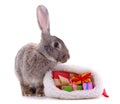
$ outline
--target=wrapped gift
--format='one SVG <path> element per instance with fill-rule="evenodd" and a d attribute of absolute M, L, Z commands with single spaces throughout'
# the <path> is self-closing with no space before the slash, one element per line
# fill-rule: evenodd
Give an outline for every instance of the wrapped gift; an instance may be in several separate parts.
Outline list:
<path fill-rule="evenodd" d="M 72 78 L 72 81 L 73 83 L 79 85 L 77 84 L 81 84 L 85 82 L 91 82 L 91 73 L 89 71 L 88 73 L 78 74 L 74 74 Z"/>
<path fill-rule="evenodd" d="M 67 85 L 69 85 L 70 82 L 69 79 L 59 75 L 59 79 L 61 83 L 62 86 Z"/>
<path fill-rule="evenodd" d="M 61 76 L 62 76 L 69 79 L 70 77 L 70 73 L 62 71 L 54 71 L 52 72 L 53 78 L 54 79 L 58 79 L 60 75 Z"/>
<path fill-rule="evenodd" d="M 70 73 L 61 71 L 53 71 L 53 77 L 55 84 L 58 88 L 61 88 L 63 86 L 69 85 L 70 81 Z"/>
<path fill-rule="evenodd" d="M 62 86 L 62 89 L 69 92 L 73 91 L 73 87 L 71 86 Z"/>
<path fill-rule="evenodd" d="M 77 90 L 82 90 L 82 88 L 83 90 L 82 85 L 78 85 L 80 86 L 76 86 L 75 90 L 73 86 L 62 86 L 62 89 L 69 92 Z"/>
<path fill-rule="evenodd" d="M 72 81 L 73 83 L 78 85 L 82 83 L 82 78 L 80 74 L 72 74 Z"/>
<path fill-rule="evenodd" d="M 80 86 L 77 86 L 77 90 L 83 90 L 83 89 L 82 85 L 78 85 Z"/>
<path fill-rule="evenodd" d="M 60 79 L 53 79 L 56 87 L 61 88 L 61 84 Z"/>
<path fill-rule="evenodd" d="M 81 74 L 82 79 L 82 83 L 87 82 L 91 82 L 91 73 L 89 72 L 87 73 L 85 73 Z"/>
<path fill-rule="evenodd" d="M 82 86 L 83 86 L 83 90 L 88 90 L 93 89 L 93 85 L 92 82 L 86 82 L 88 83 L 83 83 Z"/>

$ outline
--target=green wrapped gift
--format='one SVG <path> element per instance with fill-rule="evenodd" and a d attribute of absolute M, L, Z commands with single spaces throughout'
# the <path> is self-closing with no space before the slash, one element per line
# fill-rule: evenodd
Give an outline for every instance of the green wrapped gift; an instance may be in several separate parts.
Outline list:
<path fill-rule="evenodd" d="M 71 86 L 62 86 L 62 89 L 69 92 L 73 91 L 73 87 Z"/>
<path fill-rule="evenodd" d="M 83 90 L 82 85 L 78 85 L 80 86 L 77 86 L 77 90 Z"/>
<path fill-rule="evenodd" d="M 70 92 L 74 90 L 73 86 L 62 86 L 62 89 L 66 91 Z M 78 85 L 80 86 L 77 86 L 77 90 L 82 90 L 82 88 L 83 90 L 82 85 Z"/>

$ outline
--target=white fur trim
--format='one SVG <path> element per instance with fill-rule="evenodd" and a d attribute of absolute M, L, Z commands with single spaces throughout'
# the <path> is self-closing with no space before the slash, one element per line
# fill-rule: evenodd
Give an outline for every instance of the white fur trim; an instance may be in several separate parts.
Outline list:
<path fill-rule="evenodd" d="M 52 74 L 51 72 L 53 71 L 48 71 L 45 76 L 44 79 L 43 84 L 44 82 L 44 91 L 46 96 L 49 97 L 64 99 L 76 99 L 91 98 L 95 98 L 99 97 L 102 93 L 103 89 L 102 84 L 98 75 L 96 74 L 98 73 L 96 73 L 91 70 L 83 69 L 79 67 L 75 66 L 61 65 L 57 65 L 55 69 L 53 70 L 60 71 L 65 71 L 69 72 L 82 73 L 90 71 L 92 74 L 94 81 L 94 88 L 92 90 L 88 90 L 76 91 L 69 92 L 62 90 L 61 90 L 56 87 L 52 78 Z"/>

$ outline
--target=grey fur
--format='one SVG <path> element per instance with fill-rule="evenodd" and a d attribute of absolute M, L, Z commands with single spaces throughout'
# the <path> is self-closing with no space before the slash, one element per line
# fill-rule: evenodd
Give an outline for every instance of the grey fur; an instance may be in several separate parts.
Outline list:
<path fill-rule="evenodd" d="M 38 21 L 40 28 L 42 31 L 42 38 L 39 44 L 37 44 L 31 43 L 26 45 L 20 49 L 16 56 L 15 61 L 15 71 L 17 75 L 21 85 L 22 90 L 22 94 L 25 96 L 30 96 L 35 92 L 38 96 L 43 94 L 43 78 L 46 72 L 47 71 L 53 68 L 58 62 L 62 62 L 62 63 L 66 62 L 69 58 L 69 53 L 63 41 L 56 37 L 50 35 L 49 18 L 48 12 L 46 8 L 42 5 L 37 7 L 37 15 Z M 57 42 L 59 47 L 55 47 L 54 45 L 56 41 Z M 43 19 L 42 19 L 43 24 L 41 24 L 41 18 L 40 16 L 41 14 Z M 32 90 L 34 89 L 35 91 Z M 45 18 L 47 19 L 44 19 Z M 48 24 L 45 24 L 46 23 Z M 46 27 L 47 26 L 49 27 Z"/>

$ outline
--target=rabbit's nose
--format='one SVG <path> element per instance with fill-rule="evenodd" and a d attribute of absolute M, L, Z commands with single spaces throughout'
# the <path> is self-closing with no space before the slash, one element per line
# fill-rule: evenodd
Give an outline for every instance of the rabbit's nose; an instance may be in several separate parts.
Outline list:
<path fill-rule="evenodd" d="M 64 63 L 70 58 L 69 54 L 65 54 L 61 57 L 60 62 Z"/>
<path fill-rule="evenodd" d="M 62 56 L 62 58 L 67 60 L 68 58 L 69 60 L 70 56 L 69 54 L 66 54 Z"/>
<path fill-rule="evenodd" d="M 68 53 L 68 58 L 69 60 L 70 56 Z"/>

